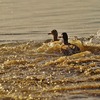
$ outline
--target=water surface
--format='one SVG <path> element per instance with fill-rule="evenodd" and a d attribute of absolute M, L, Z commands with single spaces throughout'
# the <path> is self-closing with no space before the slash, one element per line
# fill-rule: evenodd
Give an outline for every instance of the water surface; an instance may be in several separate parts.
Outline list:
<path fill-rule="evenodd" d="M 59 100 L 99 100 L 100 98 L 100 39 L 100 24 L 100 0 L 42 0 L 0 0 L 0 100 Z M 46 34 L 53 29 L 58 29 L 59 35 L 64 31 L 68 32 L 70 39 L 77 35 L 79 37 L 85 37 L 84 41 L 76 40 L 71 40 L 74 44 L 80 46 L 81 52 L 77 54 L 66 56 L 61 52 L 61 48 L 63 43 L 59 42 L 55 42 L 43 43 L 43 41 L 53 37 L 51 37 Z M 98 34 L 93 37 L 90 41 L 86 41 L 90 35 L 96 34 L 98 30 Z"/>
<path fill-rule="evenodd" d="M 82 1 L 78 0 L 56 0 L 52 1 L 48 0 L 29 0 L 31 1 L 23 0 L 19 0 L 21 1 L 15 0 L 0 0 L 0 38 L 1 36 L 0 40 L 42 40 L 49 38 L 51 38 L 46 35 L 43 34 L 45 34 L 49 32 L 53 29 L 57 29 L 59 33 L 60 35 L 60 33 L 65 31 L 69 33 L 69 36 L 73 36 L 77 35 L 81 37 L 82 37 L 84 33 L 84 36 L 88 36 L 93 34 L 97 32 L 100 28 L 100 0 L 86 0 Z M 45 35 L 42 37 L 40 36 L 43 35 Z"/>

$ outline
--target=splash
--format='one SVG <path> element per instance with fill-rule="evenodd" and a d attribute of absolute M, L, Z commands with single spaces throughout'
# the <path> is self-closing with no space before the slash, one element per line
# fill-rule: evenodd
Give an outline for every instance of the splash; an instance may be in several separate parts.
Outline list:
<path fill-rule="evenodd" d="M 44 100 L 51 100 L 60 99 L 62 100 L 66 98 L 70 100 L 72 98 L 76 99 L 77 100 L 76 97 L 83 98 L 87 98 L 96 96 L 95 98 L 99 100 L 98 97 L 100 94 L 100 53 L 97 53 L 100 51 L 100 47 L 98 44 L 94 46 L 93 44 L 87 45 L 83 43 L 79 40 L 73 40 L 70 42 L 80 47 L 82 52 L 69 56 L 64 56 L 61 52 L 60 48 L 61 49 L 62 44 L 63 43 L 59 42 L 39 43 L 32 41 L 21 43 L 13 43 L 0 45 L 0 99 L 23 100 L 21 99 L 35 100 L 39 99 L 39 100 L 43 99 Z"/>
<path fill-rule="evenodd" d="M 85 44 L 92 44 L 96 45 L 99 44 L 100 46 L 100 30 L 98 30 L 97 33 L 89 37 L 87 41 L 84 41 Z"/>
<path fill-rule="evenodd" d="M 96 35 L 93 36 L 90 40 L 90 42 L 96 44 L 100 44 L 100 30 L 99 30 Z"/>

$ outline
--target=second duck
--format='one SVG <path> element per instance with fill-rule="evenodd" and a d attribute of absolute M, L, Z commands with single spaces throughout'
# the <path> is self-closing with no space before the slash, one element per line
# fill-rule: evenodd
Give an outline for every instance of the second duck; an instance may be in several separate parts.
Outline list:
<path fill-rule="evenodd" d="M 66 32 L 63 32 L 61 37 L 63 38 L 64 44 L 63 46 L 62 44 L 61 50 L 63 54 L 67 56 L 70 55 L 75 54 L 80 52 L 80 48 L 74 44 L 70 44 L 68 41 L 68 36 Z"/>

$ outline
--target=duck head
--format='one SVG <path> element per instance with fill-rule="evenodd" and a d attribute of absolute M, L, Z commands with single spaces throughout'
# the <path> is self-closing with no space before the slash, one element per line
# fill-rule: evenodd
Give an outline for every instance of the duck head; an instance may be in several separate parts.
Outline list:
<path fill-rule="evenodd" d="M 63 32 L 62 35 L 63 41 L 64 39 L 64 44 L 66 45 L 70 44 L 68 42 L 68 36 L 66 32 Z"/>
<path fill-rule="evenodd" d="M 53 35 L 53 39 L 54 41 L 58 41 L 58 34 L 57 30 L 53 29 L 55 30 L 50 31 L 52 32 L 47 34 L 49 35 Z"/>

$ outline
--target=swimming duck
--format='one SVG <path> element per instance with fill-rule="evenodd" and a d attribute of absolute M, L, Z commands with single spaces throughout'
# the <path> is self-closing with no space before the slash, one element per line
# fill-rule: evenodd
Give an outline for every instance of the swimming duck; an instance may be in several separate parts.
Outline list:
<path fill-rule="evenodd" d="M 62 36 L 64 43 L 64 45 L 62 45 L 61 50 L 64 55 L 71 55 L 77 53 L 81 52 L 80 51 L 80 48 L 77 46 L 68 42 L 68 36 L 66 32 L 64 32 L 63 34 L 62 32 Z M 60 36 L 60 38 L 61 38 L 61 37 Z"/>
<path fill-rule="evenodd" d="M 50 31 L 52 32 L 47 34 L 49 35 L 53 35 L 53 41 L 59 41 L 58 37 L 58 33 L 57 30 L 53 29 L 55 30 Z"/>

